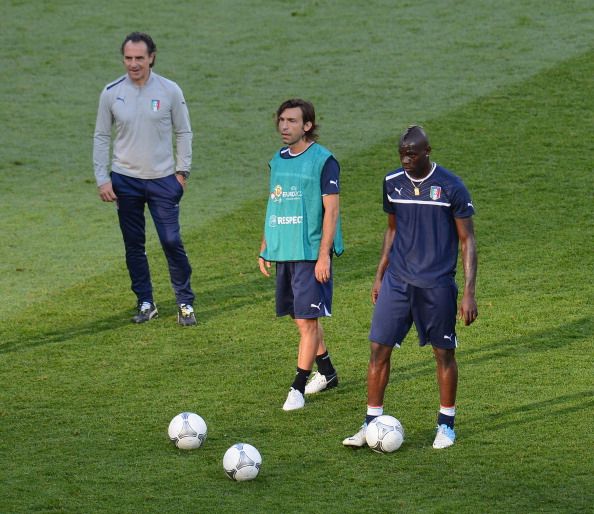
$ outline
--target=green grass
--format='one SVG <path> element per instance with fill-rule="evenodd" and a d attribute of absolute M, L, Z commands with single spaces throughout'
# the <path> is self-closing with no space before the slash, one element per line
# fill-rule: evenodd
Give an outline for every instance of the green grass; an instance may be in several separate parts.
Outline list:
<path fill-rule="evenodd" d="M 4 9 L 0 27 L 3 116 L 0 161 L 1 218 L 0 277 L 0 512 L 382 512 L 585 512 L 594 504 L 591 421 L 593 412 L 593 224 L 591 183 L 594 155 L 592 10 L 588 2 L 399 2 L 304 2 L 274 1 L 178 3 L 165 9 L 158 3 L 13 2 Z M 407 438 L 401 450 L 388 456 L 344 449 L 339 442 L 357 427 L 364 413 L 370 303 L 368 298 L 385 224 L 380 195 L 383 174 L 397 166 L 395 144 L 399 131 L 412 122 L 422 122 L 430 134 L 436 160 L 461 175 L 473 194 L 479 250 L 479 321 L 461 329 L 458 441 L 453 449 L 436 453 L 431 448 L 437 398 L 431 353 L 417 347 L 413 333 L 395 355 L 385 408 L 404 423 Z M 189 330 L 178 329 L 164 259 L 151 228 L 149 250 L 161 319 L 142 327 L 129 324 L 133 304 L 114 209 L 99 202 L 91 175 L 91 141 L 99 90 L 120 73 L 118 48 L 123 35 L 137 27 L 152 32 L 159 47 L 157 71 L 181 83 L 190 107 L 195 133 L 195 172 L 182 206 L 184 240 L 193 265 L 199 326 Z M 336 263 L 335 316 L 324 324 L 330 349 L 341 378 L 340 388 L 311 399 L 305 410 L 286 414 L 280 409 L 295 366 L 297 334 L 289 320 L 274 318 L 273 282 L 260 276 L 256 263 L 266 198 L 266 163 L 279 144 L 270 118 L 278 103 L 294 94 L 314 100 L 322 123 L 322 142 L 335 151 L 342 165 L 342 203 L 347 251 Z M 165 435 L 170 418 L 184 409 L 199 412 L 209 425 L 209 437 L 201 450 L 186 453 L 173 449 Z M 220 466 L 225 449 L 240 439 L 254 444 L 264 456 L 259 479 L 241 484 L 229 482 Z"/>

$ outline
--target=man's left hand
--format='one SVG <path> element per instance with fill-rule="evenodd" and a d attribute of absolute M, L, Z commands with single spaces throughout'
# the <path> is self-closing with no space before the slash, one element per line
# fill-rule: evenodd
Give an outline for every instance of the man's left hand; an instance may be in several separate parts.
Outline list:
<path fill-rule="evenodd" d="M 464 324 L 468 326 L 474 322 L 478 316 L 478 309 L 476 301 L 474 296 L 468 295 L 464 295 L 461 302 L 459 309 L 459 318 L 464 321 Z"/>
<path fill-rule="evenodd" d="M 184 189 L 185 190 L 187 185 L 187 181 L 186 180 L 182 175 L 178 174 L 175 175 L 180 184 Z"/>
<path fill-rule="evenodd" d="M 331 259 L 329 255 L 324 254 L 319 257 L 316 263 L 315 270 L 315 277 L 319 282 L 324 283 L 328 282 L 331 277 Z"/>

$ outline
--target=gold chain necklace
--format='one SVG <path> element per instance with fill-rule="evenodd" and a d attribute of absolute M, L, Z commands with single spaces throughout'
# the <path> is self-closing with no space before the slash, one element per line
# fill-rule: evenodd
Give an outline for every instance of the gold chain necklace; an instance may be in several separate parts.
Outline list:
<path fill-rule="evenodd" d="M 430 171 L 426 177 L 422 179 L 414 180 L 406 173 L 407 178 L 410 180 L 413 187 L 415 197 L 416 196 L 420 196 L 420 188 L 421 186 L 427 178 L 429 178 L 433 172 L 436 166 L 436 165 L 434 162 Z M 415 184 L 415 182 L 419 182 L 419 185 Z"/>
<path fill-rule="evenodd" d="M 419 196 L 420 194 L 420 189 L 419 189 L 422 184 L 426 179 L 426 178 L 421 180 L 419 184 L 415 184 L 415 181 L 409 177 L 409 179 L 414 189 L 414 194 L 415 196 Z"/>

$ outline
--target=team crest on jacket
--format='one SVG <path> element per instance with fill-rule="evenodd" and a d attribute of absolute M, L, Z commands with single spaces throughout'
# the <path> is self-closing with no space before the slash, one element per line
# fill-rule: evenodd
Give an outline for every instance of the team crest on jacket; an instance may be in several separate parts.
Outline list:
<path fill-rule="evenodd" d="M 439 186 L 431 186 L 430 191 L 430 198 L 433 200 L 438 200 L 441 196 L 441 187 Z"/>
<path fill-rule="evenodd" d="M 160 100 L 156 99 L 152 99 L 154 100 L 151 100 L 151 107 L 153 112 L 157 112 L 160 108 Z"/>

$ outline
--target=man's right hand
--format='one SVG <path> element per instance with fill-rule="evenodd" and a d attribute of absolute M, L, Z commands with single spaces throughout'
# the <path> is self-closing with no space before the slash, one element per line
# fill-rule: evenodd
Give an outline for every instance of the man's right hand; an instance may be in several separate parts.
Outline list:
<path fill-rule="evenodd" d="M 113 191 L 112 182 L 110 181 L 98 187 L 98 193 L 102 201 L 107 202 L 112 202 L 117 200 L 117 197 Z"/>
<path fill-rule="evenodd" d="M 270 277 L 270 274 L 271 262 L 265 260 L 261 257 L 258 258 L 259 268 L 261 272 L 261 273 L 267 277 Z"/>
<path fill-rule="evenodd" d="M 263 238 L 261 244 L 258 260 L 259 268 L 262 274 L 266 276 L 266 277 L 270 277 L 271 262 L 267 261 L 261 256 L 266 249 L 266 241 L 264 237 Z"/>

